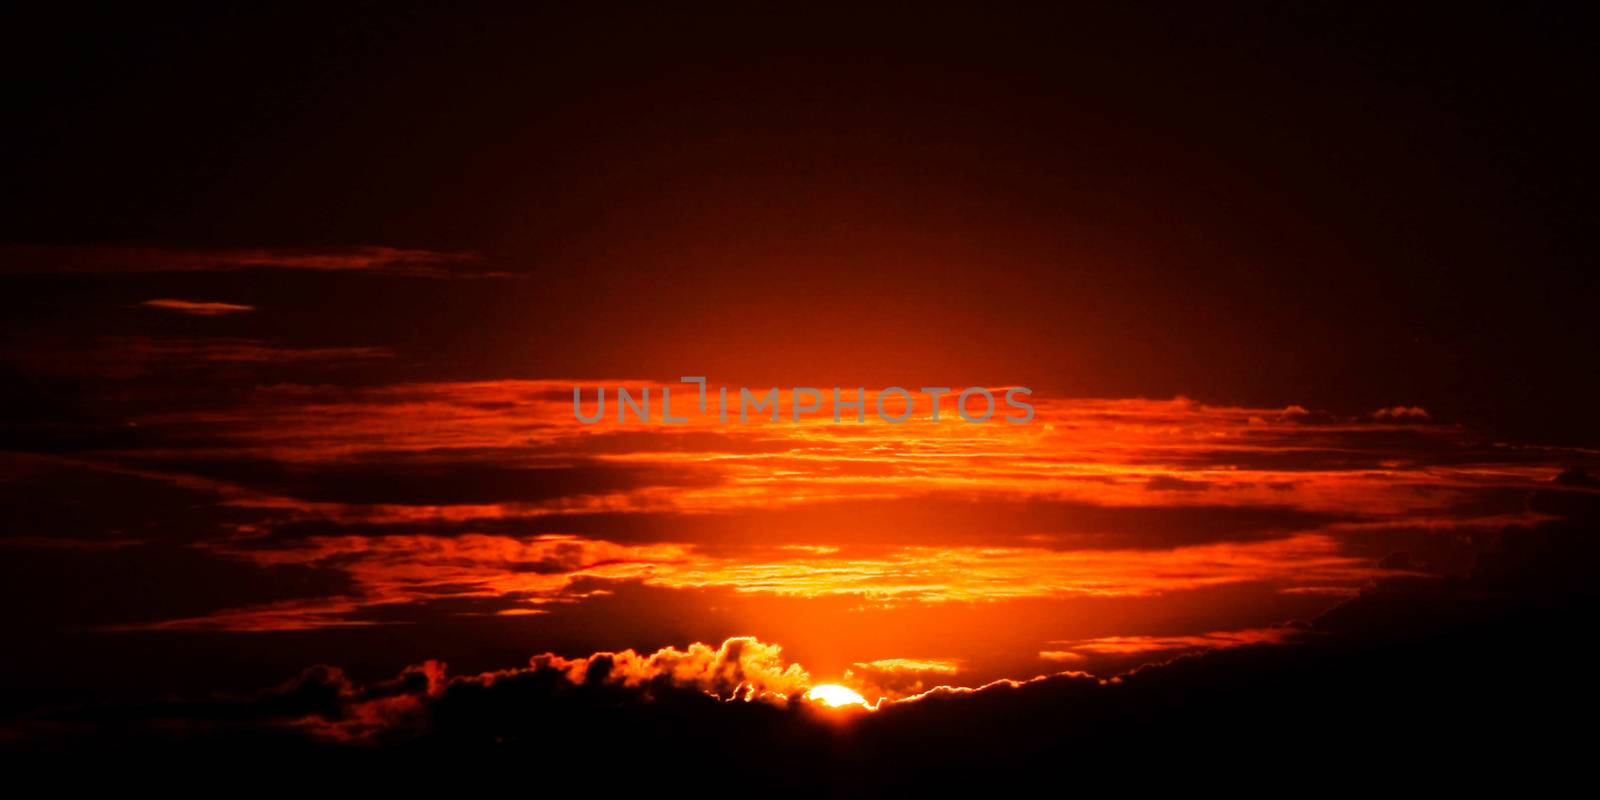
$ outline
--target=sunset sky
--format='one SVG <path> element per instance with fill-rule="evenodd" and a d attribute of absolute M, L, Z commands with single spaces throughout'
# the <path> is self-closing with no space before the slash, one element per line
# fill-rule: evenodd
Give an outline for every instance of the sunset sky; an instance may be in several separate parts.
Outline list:
<path fill-rule="evenodd" d="M 1400 586 L 1479 591 L 1509 541 L 1592 511 L 1600 464 L 1591 218 L 1593 30 L 1554 11 L 1350 11 L 1332 3 L 1067 9 L 1031 16 L 920 9 L 813 13 L 503 11 L 360 3 L 329 11 L 184 7 L 6 11 L 0 367 L 4 380 L 0 572 L 8 648 L 0 743 L 28 744 L 130 709 L 326 684 L 339 709 L 264 713 L 261 725 L 318 743 L 374 743 L 448 718 L 449 699 L 521 680 L 606 685 L 645 705 L 652 685 L 780 706 L 823 684 L 853 690 L 874 713 L 1007 691 L 1089 694 L 1177 662 L 1227 675 L 1244 654 L 1306 652 L 1382 616 L 1412 618 Z M 916 393 L 910 421 L 832 422 L 831 389 Z M 784 419 L 717 420 L 716 387 L 778 389 Z M 988 423 L 964 424 L 949 403 L 969 386 L 988 387 L 1001 403 Z M 615 388 L 650 389 L 656 419 L 617 421 Z M 204 732 L 220 718 L 182 706 L 148 714 Z M 610 395 L 600 423 L 575 418 L 573 390 Z M 789 415 L 796 387 L 819 387 L 828 402 L 796 423 Z M 1005 423 L 1009 387 L 1029 387 L 1033 419 Z M 685 375 L 707 378 L 714 407 L 700 414 Z M 920 387 L 952 388 L 935 424 Z M 663 387 L 686 424 L 658 419 Z M 893 719 L 859 734 L 897 742 Z M 1521 649 L 1499 657 L 1520 669 L 1538 657 Z"/>

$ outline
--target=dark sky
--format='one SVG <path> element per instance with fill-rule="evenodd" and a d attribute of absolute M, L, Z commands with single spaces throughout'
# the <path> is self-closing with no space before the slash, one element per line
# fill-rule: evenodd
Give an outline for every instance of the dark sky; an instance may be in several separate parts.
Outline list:
<path fill-rule="evenodd" d="M 1350 9 L 1315 3 L 989 13 L 927 8 L 831 12 L 476 13 L 385 3 L 322 9 L 132 6 L 103 11 L 12 9 L 5 20 L 4 243 L 246 249 L 382 246 L 476 253 L 522 280 L 439 284 L 244 278 L 181 287 L 250 300 L 314 296 L 321 309 L 381 304 L 397 314 L 275 316 L 248 333 L 402 348 L 426 363 L 419 377 L 715 375 L 733 382 L 984 381 L 1030 384 L 1080 396 L 1151 396 L 1362 411 L 1403 402 L 1522 438 L 1595 442 L 1590 205 L 1595 129 L 1584 107 L 1594 68 L 1589 24 L 1555 7 Z M 6 299 L 8 327 L 90 329 L 74 311 L 84 284 L 37 277 Z"/>

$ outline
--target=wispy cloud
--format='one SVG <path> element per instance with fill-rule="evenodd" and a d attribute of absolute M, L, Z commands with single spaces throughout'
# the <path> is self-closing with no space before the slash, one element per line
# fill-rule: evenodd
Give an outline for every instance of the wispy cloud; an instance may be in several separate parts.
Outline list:
<path fill-rule="evenodd" d="M 1067 641 L 1054 641 L 1049 644 L 1063 649 L 1040 651 L 1042 660 L 1064 663 L 1082 663 L 1085 659 L 1097 656 L 1119 656 L 1138 655 L 1155 652 L 1182 652 L 1239 647 L 1261 644 L 1281 643 L 1290 639 L 1299 633 L 1299 629 L 1286 627 L 1210 632 L 1203 634 L 1175 636 L 1116 636 Z"/>
<path fill-rule="evenodd" d="M 335 604 L 267 605 L 154 624 L 189 628 L 317 627 L 357 623 L 382 609 L 424 609 L 442 596 L 481 601 L 490 612 L 537 612 L 580 601 L 593 587 L 629 584 L 669 591 L 719 590 L 746 597 L 834 598 L 886 608 L 1082 598 L 1161 601 L 1164 596 L 1257 585 L 1287 595 L 1317 592 L 1336 599 L 1389 570 L 1354 540 L 1382 536 L 1379 524 L 1442 531 L 1497 528 L 1525 513 L 1519 492 L 1550 478 L 1549 454 L 1491 448 L 1450 424 L 1349 421 L 1310 424 L 1272 409 L 1206 406 L 1187 401 L 1040 399 L 1034 426 L 724 425 L 701 417 L 680 428 L 579 424 L 572 419 L 571 384 L 553 381 L 485 381 L 344 388 L 280 385 L 256 390 L 242 406 L 154 411 L 134 419 L 142 436 L 199 449 L 156 447 L 119 455 L 152 475 L 205 476 L 232 486 L 224 502 L 239 514 L 261 513 L 249 540 L 210 542 L 211 552 L 266 568 L 287 565 L 346 573 L 354 591 Z M 242 346 L 185 355 L 239 360 L 288 355 Z"/>
<path fill-rule="evenodd" d="M 246 338 L 161 338 L 132 336 L 128 337 L 102 337 L 88 346 L 0 351 L 0 360 L 40 375 L 97 378 L 107 380 L 122 380 L 159 374 L 185 374 L 222 368 L 325 367 L 392 358 L 396 354 L 388 348 L 367 346 L 323 347 L 293 346 Z"/>
<path fill-rule="evenodd" d="M 230 314 L 253 312 L 257 308 L 249 305 L 210 301 L 196 301 L 167 298 L 142 301 L 140 307 L 167 311 L 196 316 L 222 316 Z"/>
<path fill-rule="evenodd" d="M 483 259 L 478 253 L 373 246 L 321 249 L 275 248 L 199 249 L 98 246 L 47 246 L 15 245 L 0 247 L 0 274 L 20 275 L 47 274 L 113 274 L 232 271 L 254 269 L 303 270 L 329 272 L 369 272 L 427 277 L 502 277 L 506 274 L 475 269 Z"/>

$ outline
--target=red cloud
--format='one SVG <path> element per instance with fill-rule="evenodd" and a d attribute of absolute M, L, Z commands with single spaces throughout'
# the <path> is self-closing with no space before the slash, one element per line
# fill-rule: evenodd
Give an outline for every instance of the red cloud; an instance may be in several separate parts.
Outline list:
<path fill-rule="evenodd" d="M 178 299 L 153 299 L 139 303 L 141 307 L 170 311 L 197 316 L 221 316 L 234 313 L 252 312 L 256 310 L 254 306 L 210 301 L 193 301 Z"/>

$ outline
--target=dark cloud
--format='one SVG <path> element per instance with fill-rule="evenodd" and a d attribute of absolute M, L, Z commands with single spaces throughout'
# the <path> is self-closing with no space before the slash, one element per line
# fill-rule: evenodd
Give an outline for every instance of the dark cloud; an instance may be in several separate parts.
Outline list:
<path fill-rule="evenodd" d="M 856 552 L 894 546 L 978 544 L 1039 547 L 1054 550 L 1099 549 L 1162 549 L 1219 542 L 1263 541 L 1363 519 L 1362 515 L 1270 505 L 1164 505 L 1114 506 L 1033 498 L 970 498 L 942 493 L 916 498 L 825 501 L 794 507 L 731 510 L 687 514 L 676 511 L 556 512 L 532 516 L 370 523 L 329 520 L 286 521 L 273 527 L 275 540 L 291 540 L 310 536 L 493 533 L 508 535 L 564 533 L 621 542 L 686 542 L 710 551 L 734 551 L 786 543 L 839 546 Z M 622 472 L 601 471 L 601 481 L 621 476 Z M 672 486 L 670 475 L 659 479 Z"/>
<path fill-rule="evenodd" d="M 1465 431 L 1442 426 L 1435 429 L 1371 425 L 1365 426 L 1342 425 L 1336 428 L 1299 433 L 1295 429 L 1266 431 L 1241 430 L 1240 435 L 1215 442 L 1211 446 L 1178 452 L 1160 451 L 1135 458 L 1150 463 L 1190 469 L 1212 468 L 1298 472 L 1372 470 L 1414 465 L 1449 465 L 1535 463 L 1547 462 L 1553 453 L 1541 448 L 1520 447 L 1489 441 Z"/>
<path fill-rule="evenodd" d="M 694 431 L 680 432 L 658 429 L 647 431 L 600 431 L 579 436 L 561 437 L 549 441 L 529 444 L 529 451 L 534 453 L 605 454 L 626 454 L 671 452 L 743 454 L 786 453 L 802 448 L 820 449 L 822 453 L 829 451 L 827 443 L 784 435 L 775 430 L 765 430 L 754 433 L 741 432 L 734 434 L 711 431 Z"/>
<path fill-rule="evenodd" d="M 1153 477 L 1146 482 L 1146 488 L 1151 491 L 1163 491 L 1196 492 L 1208 490 L 1211 485 L 1204 481 L 1191 480 L 1162 475 Z"/>
<path fill-rule="evenodd" d="M 348 574 L 335 568 L 292 564 L 261 566 L 185 546 L 135 544 L 121 547 L 84 549 L 26 543 L 0 548 L 0 604 L 9 609 L 31 609 L 12 618 L 9 629 L 34 634 L 45 631 L 127 625 L 195 616 L 244 605 L 341 596 L 353 591 Z"/>
<path fill-rule="evenodd" d="M 190 543 L 224 538 L 238 526 L 264 523 L 274 512 L 233 507 L 221 503 L 215 485 L 205 480 L 187 482 L 73 459 L 0 452 L 0 540 L 49 541 L 67 540 L 84 544 L 151 543 Z"/>
<path fill-rule="evenodd" d="M 717 485 L 723 478 L 715 468 L 673 469 L 664 466 L 610 463 L 596 459 L 568 459 L 530 464 L 527 451 L 461 450 L 432 453 L 389 452 L 354 457 L 333 462 L 297 463 L 261 459 L 149 460 L 145 468 L 165 473 L 200 475 L 258 493 L 314 502 L 361 504 L 432 505 L 512 503 L 531 503 L 657 487 L 705 487 Z"/>

